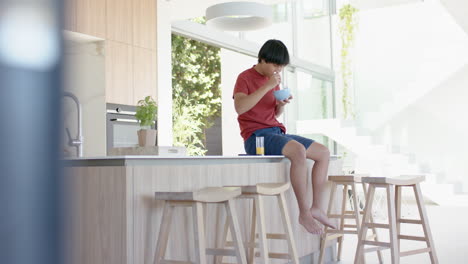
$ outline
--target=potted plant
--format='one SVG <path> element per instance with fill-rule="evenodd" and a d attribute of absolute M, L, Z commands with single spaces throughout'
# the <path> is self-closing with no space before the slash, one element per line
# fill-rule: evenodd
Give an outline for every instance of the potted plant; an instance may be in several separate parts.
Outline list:
<path fill-rule="evenodd" d="M 144 100 L 139 100 L 137 105 L 135 117 L 139 122 L 141 128 L 138 132 L 138 136 L 139 146 L 155 146 L 156 144 L 157 130 L 151 128 L 155 128 L 154 124 L 156 119 L 157 111 L 157 105 L 155 101 L 150 96 L 146 96 Z"/>

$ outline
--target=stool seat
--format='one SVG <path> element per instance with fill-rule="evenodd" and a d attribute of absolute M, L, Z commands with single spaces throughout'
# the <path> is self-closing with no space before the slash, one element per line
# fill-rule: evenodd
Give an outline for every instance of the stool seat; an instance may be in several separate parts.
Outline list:
<path fill-rule="evenodd" d="M 399 264 L 401 257 L 424 253 L 429 253 L 430 260 L 432 264 L 438 264 L 438 260 L 434 245 L 422 194 L 419 183 L 425 180 L 425 176 L 421 175 L 403 175 L 400 177 L 391 178 L 381 177 L 363 177 L 362 181 L 368 183 L 369 190 L 366 196 L 366 203 L 360 230 L 358 236 L 358 243 L 356 251 L 354 263 L 357 264 L 363 263 L 359 260 L 364 260 L 364 254 L 377 249 L 386 248 L 390 248 L 391 264 Z M 388 224 L 379 223 L 375 224 L 370 221 L 372 214 L 374 196 L 377 188 L 383 188 L 386 192 Z M 403 218 L 401 214 L 402 201 L 401 197 L 403 188 L 412 188 L 413 190 L 420 219 L 413 219 Z M 372 228 L 377 227 L 383 229 L 387 229 L 390 237 L 390 242 L 377 242 L 367 240 L 366 236 L 368 228 Z M 402 235 L 401 224 L 421 224 L 423 236 Z M 425 242 L 427 247 L 401 252 L 400 244 L 401 240 L 408 240 Z M 373 247 L 365 247 L 366 246 L 375 246 Z"/>
<path fill-rule="evenodd" d="M 286 183 L 259 183 L 255 185 L 247 186 L 241 186 L 242 194 L 251 194 L 270 195 L 277 195 L 284 192 L 290 188 L 290 183 L 288 182 L 284 182 Z"/>
<path fill-rule="evenodd" d="M 334 260 L 340 261 L 345 235 L 354 234 L 358 235 L 361 229 L 360 218 L 361 213 L 363 213 L 360 208 L 357 196 L 357 184 L 361 184 L 365 196 L 367 192 L 366 184 L 362 182 L 362 178 L 370 175 L 366 174 L 344 174 L 342 175 L 329 175 L 327 180 L 331 182 L 330 196 L 328 205 L 327 216 L 331 219 L 340 219 L 339 224 L 336 229 L 331 229 L 325 226 L 324 233 L 321 239 L 320 248 L 320 252 L 318 262 L 320 264 L 324 263 L 325 251 L 328 244 L 333 241 L 337 240 L 338 246 L 335 260 L 335 255 L 333 255 Z M 335 194 L 338 190 L 338 186 L 342 186 L 341 208 L 339 208 L 339 212 L 332 213 L 335 198 Z M 378 237 L 376 227 L 371 228 L 373 234 L 368 238 L 373 240 L 374 243 L 380 243 Z M 383 263 L 381 250 L 376 250 L 379 263 Z M 350 221 L 354 221 L 354 223 L 347 223 L 348 219 Z M 370 217 L 371 222 L 374 222 L 372 216 Z"/>
<path fill-rule="evenodd" d="M 426 176 L 422 175 L 401 175 L 403 176 L 395 177 L 362 177 L 361 181 L 365 183 L 382 184 L 389 184 L 399 186 L 413 185 L 424 181 Z"/>
<path fill-rule="evenodd" d="M 234 256 L 239 264 L 247 264 L 235 207 L 233 199 L 241 195 L 241 189 L 238 187 L 208 187 L 192 192 L 155 192 L 155 200 L 165 200 L 163 214 L 160 226 L 153 264 L 182 263 L 207 264 L 207 255 L 222 256 Z M 192 213 L 194 248 L 194 262 L 188 261 L 169 260 L 165 258 L 171 225 L 174 221 L 174 211 L 176 207 L 186 210 L 184 207 L 191 207 Z M 218 248 L 206 248 L 204 207 L 207 203 L 213 203 L 225 206 L 228 222 L 227 226 L 233 235 L 233 245 L 234 249 Z M 215 228 L 213 226 L 208 228 Z"/>
<path fill-rule="evenodd" d="M 290 183 L 260 183 L 253 185 L 239 186 L 243 193 L 237 198 L 252 200 L 252 220 L 250 226 L 250 241 L 245 243 L 248 254 L 248 264 L 255 263 L 255 258 L 259 257 L 262 263 L 266 264 L 270 263 L 270 259 L 276 259 L 291 260 L 287 263 L 299 264 L 299 260 L 291 225 L 290 218 L 285 197 L 285 193 L 290 187 Z M 268 233 L 266 229 L 267 225 L 270 221 L 265 215 L 265 209 L 264 200 L 266 196 L 272 197 L 276 196 L 283 225 L 284 233 Z M 278 252 L 270 252 L 268 239 L 283 240 L 287 243 L 288 253 Z M 231 245 L 231 241 L 228 240 L 227 220 L 226 222 L 222 240 L 223 244 L 222 246 Z M 215 260 L 215 264 L 220 264 L 224 263 L 222 257 Z"/>
<path fill-rule="evenodd" d="M 241 194 L 241 188 L 237 187 L 207 187 L 200 190 L 193 192 L 159 192 L 155 193 L 155 199 L 158 200 L 186 201 L 193 201 L 209 203 L 216 203 L 223 202 L 236 197 Z"/>
<path fill-rule="evenodd" d="M 332 182 L 344 182 L 357 183 L 361 183 L 361 178 L 364 177 L 369 176 L 366 174 L 355 174 L 351 175 L 330 175 L 328 176 L 328 180 Z"/>

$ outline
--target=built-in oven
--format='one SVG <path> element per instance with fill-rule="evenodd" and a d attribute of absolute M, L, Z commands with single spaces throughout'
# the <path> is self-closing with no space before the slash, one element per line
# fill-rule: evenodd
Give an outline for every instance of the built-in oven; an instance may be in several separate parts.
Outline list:
<path fill-rule="evenodd" d="M 106 127 L 107 155 L 112 148 L 123 147 L 134 147 L 138 146 L 138 139 L 137 132 L 140 128 L 139 124 L 135 116 L 136 112 L 136 107 L 134 106 L 117 104 L 112 104 L 108 103 L 106 112 Z"/>

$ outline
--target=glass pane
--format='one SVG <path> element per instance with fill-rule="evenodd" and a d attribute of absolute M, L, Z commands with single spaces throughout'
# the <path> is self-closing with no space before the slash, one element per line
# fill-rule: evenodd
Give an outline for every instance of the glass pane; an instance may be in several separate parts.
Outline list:
<path fill-rule="evenodd" d="M 292 24 L 292 15 L 291 8 L 292 4 L 288 1 L 289 2 L 280 3 L 272 5 L 274 14 L 273 21 L 273 25 L 264 29 L 257 30 L 253 31 L 247 31 L 244 33 L 245 39 L 255 42 L 261 45 L 269 39 L 278 39 L 282 41 L 288 48 L 290 53 L 292 54 L 293 45 Z"/>
<path fill-rule="evenodd" d="M 332 118 L 333 114 L 332 109 L 332 83 L 330 82 L 315 78 L 311 74 L 298 70 L 294 72 L 287 69 L 284 73 L 284 87 L 289 87 L 294 98 L 293 99 L 286 109 L 285 116 L 285 123 L 289 133 L 296 133 L 296 120 L 310 120 Z M 331 148 L 331 144 L 329 139 L 322 135 L 300 135 L 311 138 Z"/>
<path fill-rule="evenodd" d="M 330 29 L 330 21 L 328 13 L 329 0 L 299 0 L 297 6 L 297 13 L 299 14 L 297 22 L 297 56 L 308 61 L 327 67 L 331 67 L 331 52 Z"/>

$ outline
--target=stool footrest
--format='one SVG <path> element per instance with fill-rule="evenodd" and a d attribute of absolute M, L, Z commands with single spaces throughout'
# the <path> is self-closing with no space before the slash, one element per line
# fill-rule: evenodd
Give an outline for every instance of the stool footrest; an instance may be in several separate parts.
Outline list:
<path fill-rule="evenodd" d="M 410 256 L 411 255 L 419 254 L 431 252 L 431 248 L 421 248 L 423 249 L 409 250 L 411 251 L 400 252 L 400 257 Z"/>
<path fill-rule="evenodd" d="M 357 225 L 345 224 L 344 227 L 347 228 L 357 228 Z"/>
<path fill-rule="evenodd" d="M 425 241 L 428 240 L 424 237 L 413 236 L 403 235 L 398 235 L 398 238 L 401 239 L 410 240 L 421 241 Z"/>
<path fill-rule="evenodd" d="M 169 260 L 161 260 L 160 263 L 163 264 L 191 264 L 194 263 L 189 261 L 185 261 Z"/>
<path fill-rule="evenodd" d="M 329 217 L 327 218 L 338 218 L 353 219 L 355 218 L 354 213 L 353 215 L 347 214 L 342 215 L 340 214 L 331 214 L 327 216 Z"/>
<path fill-rule="evenodd" d="M 345 214 L 349 214 L 354 215 L 355 213 L 355 211 L 351 211 L 347 210 L 346 209 Z M 363 214 L 363 211 L 359 211 L 360 214 Z"/>
<path fill-rule="evenodd" d="M 324 238 L 327 240 L 331 240 L 344 236 L 344 234 L 340 234 L 336 233 L 331 235 L 327 235 L 329 233 L 326 233 L 326 237 Z"/>
<path fill-rule="evenodd" d="M 371 245 L 375 246 L 384 247 L 390 248 L 391 244 L 386 242 L 374 241 L 364 240 L 363 243 L 365 245 Z"/>
<path fill-rule="evenodd" d="M 290 255 L 286 253 L 271 253 L 271 251 L 268 255 L 269 258 L 278 259 L 290 259 Z M 255 255 L 255 257 L 260 257 L 260 252 L 256 252 Z"/>
<path fill-rule="evenodd" d="M 236 252 L 234 249 L 230 249 L 214 248 L 208 248 L 206 249 L 206 253 L 207 255 L 224 256 L 236 256 Z"/>
<path fill-rule="evenodd" d="M 252 248 L 250 247 L 258 248 L 259 246 L 259 244 L 257 243 L 247 242 L 245 242 L 243 243 L 244 247 Z M 225 244 L 226 247 L 234 247 L 234 245 L 235 245 L 233 241 L 226 241 Z"/>
<path fill-rule="evenodd" d="M 272 239 L 283 240 L 287 240 L 287 238 L 286 234 L 272 233 L 267 233 L 266 235 L 267 239 Z"/>
<path fill-rule="evenodd" d="M 359 233 L 355 230 L 340 230 L 331 229 L 327 230 L 327 233 L 340 234 L 357 234 Z"/>
<path fill-rule="evenodd" d="M 385 250 L 390 248 L 386 247 L 374 246 L 376 247 L 372 247 L 366 248 L 364 249 L 364 253 L 366 253 L 371 252 Z"/>
<path fill-rule="evenodd" d="M 421 220 L 411 219 L 398 219 L 397 221 L 400 223 L 415 224 L 422 224 L 422 221 Z"/>
<path fill-rule="evenodd" d="M 274 233 L 267 233 L 266 236 L 267 239 L 272 239 L 283 240 L 287 240 L 287 238 L 286 234 Z M 258 238 L 259 238 L 259 234 L 257 233 L 255 237 Z"/>
<path fill-rule="evenodd" d="M 382 228 L 389 229 L 390 227 L 391 226 L 387 224 L 371 223 L 367 223 L 363 225 L 369 228 Z"/>

